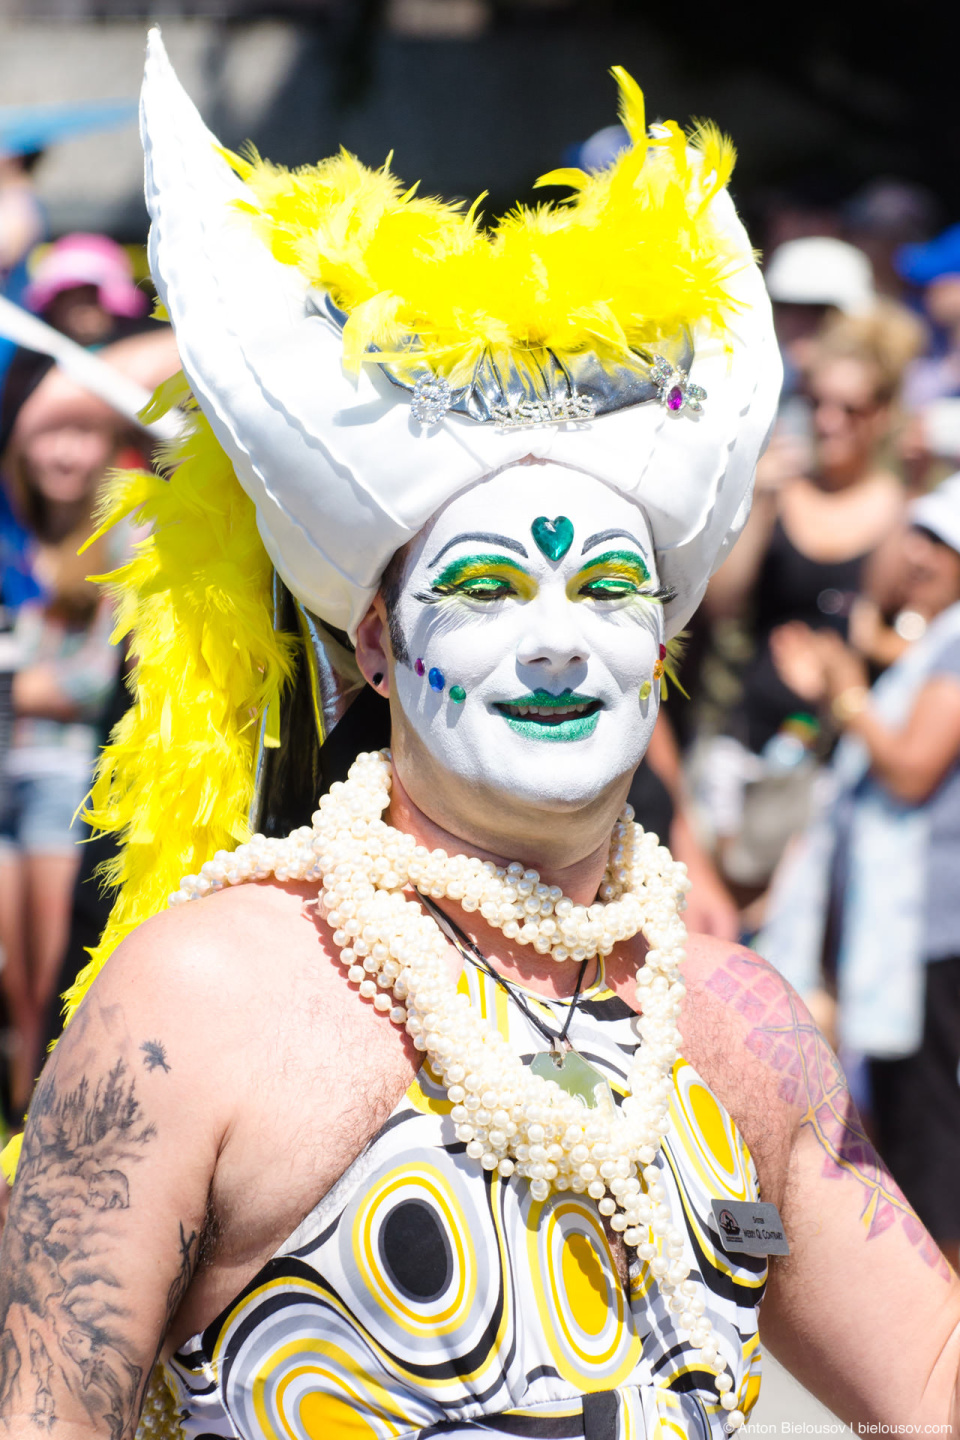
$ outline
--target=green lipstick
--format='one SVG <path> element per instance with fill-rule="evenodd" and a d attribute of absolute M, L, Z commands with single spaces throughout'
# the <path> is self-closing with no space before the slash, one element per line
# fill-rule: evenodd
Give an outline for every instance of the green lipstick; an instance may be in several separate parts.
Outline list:
<path fill-rule="evenodd" d="M 505 719 L 513 731 L 525 738 L 555 742 L 580 740 L 589 737 L 595 730 L 602 704 L 598 699 L 568 690 L 558 695 L 538 688 L 535 692 L 520 696 L 510 701 L 498 702 L 495 708 Z"/>

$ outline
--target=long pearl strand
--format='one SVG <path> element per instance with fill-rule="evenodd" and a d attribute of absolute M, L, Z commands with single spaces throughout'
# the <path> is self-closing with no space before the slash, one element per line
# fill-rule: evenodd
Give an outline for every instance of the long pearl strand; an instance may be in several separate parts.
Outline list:
<path fill-rule="evenodd" d="M 322 797 L 312 823 L 279 840 L 257 836 L 231 853 L 219 852 L 169 898 L 175 906 L 230 885 L 267 878 L 321 880 L 320 903 L 349 979 L 363 997 L 405 1030 L 446 1086 L 457 1137 L 481 1167 L 506 1179 L 515 1174 L 528 1180 L 532 1199 L 543 1203 L 553 1191 L 585 1192 L 654 1276 L 669 1312 L 677 1316 L 704 1366 L 713 1370 L 729 1434 L 745 1423 L 701 1297 L 684 1256 L 684 1233 L 674 1224 L 656 1158 L 667 1127 L 673 1068 L 679 1053 L 685 928 L 679 913 L 689 884 L 684 867 L 632 820 L 629 806 L 615 826 L 599 904 L 576 906 L 559 888 L 542 885 L 537 871 L 428 850 L 381 820 L 392 787 L 389 751 L 359 755 L 347 777 Z M 611 1105 L 589 1109 L 553 1081 L 531 1073 L 500 1034 L 486 1027 L 451 978 L 446 940 L 436 922 L 403 892 L 407 885 L 480 914 L 507 937 L 562 962 L 609 954 L 616 944 L 642 931 L 649 947 L 636 979 L 638 1046 L 628 1074 L 629 1092 L 619 1110 Z"/>

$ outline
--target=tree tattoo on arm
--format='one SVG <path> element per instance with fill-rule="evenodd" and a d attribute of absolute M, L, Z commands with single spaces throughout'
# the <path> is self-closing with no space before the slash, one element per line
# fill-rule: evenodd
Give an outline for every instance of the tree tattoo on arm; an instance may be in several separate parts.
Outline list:
<path fill-rule="evenodd" d="M 743 951 L 733 953 L 708 979 L 705 986 L 744 1017 L 750 1026 L 745 1045 L 761 1062 L 780 1077 L 777 1088 L 781 1100 L 802 1110 L 801 1126 L 812 1133 L 823 1152 L 822 1175 L 830 1180 L 850 1175 L 860 1187 L 863 1200 L 860 1217 L 869 1241 L 898 1223 L 925 1262 L 948 1277 L 949 1270 L 939 1250 L 881 1160 L 863 1128 L 838 1060 L 795 993 L 759 958 Z"/>
<path fill-rule="evenodd" d="M 86 1075 L 70 1088 L 58 1083 L 56 1063 L 49 1066 L 34 1096 L 23 1145 L 0 1268 L 0 1422 L 29 1417 L 38 1428 L 51 1432 L 67 1410 L 76 1415 L 78 1402 L 93 1424 L 115 1440 L 126 1440 L 135 1433 L 147 1377 L 129 1341 L 130 1305 L 110 1258 L 120 1212 L 130 1210 L 130 1174 L 157 1135 L 146 1119 L 123 1059 L 92 1087 Z M 189 1283 L 196 1234 L 187 1235 L 180 1224 L 181 1268 L 169 1289 L 167 1323 Z"/>

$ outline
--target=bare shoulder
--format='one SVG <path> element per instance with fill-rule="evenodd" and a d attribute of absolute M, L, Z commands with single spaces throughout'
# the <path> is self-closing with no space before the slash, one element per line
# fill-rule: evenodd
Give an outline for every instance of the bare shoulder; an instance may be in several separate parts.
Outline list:
<path fill-rule="evenodd" d="M 184 1079 L 201 1086 L 207 1107 L 214 1112 L 222 1100 L 229 1111 L 257 1084 L 258 1070 L 276 1056 L 275 1036 L 284 1052 L 297 1043 L 304 1049 L 322 1028 L 336 1025 L 339 1011 L 350 997 L 325 926 L 316 916 L 316 890 L 306 885 L 262 883 L 235 887 L 161 913 L 140 925 L 115 951 L 96 980 L 76 1017 L 96 1015 L 99 1030 L 137 1039 L 137 1046 L 161 1045 L 165 1062 Z"/>
<path fill-rule="evenodd" d="M 96 983 L 99 991 L 143 990 L 191 997 L 191 1010 L 217 1000 L 216 1011 L 231 1010 L 231 1023 L 235 1023 L 237 1010 L 254 997 L 261 1006 L 269 996 L 299 985 L 305 964 L 317 978 L 327 969 L 317 961 L 329 958 L 326 926 L 316 917 L 316 889 L 305 884 L 268 882 L 228 888 L 187 905 L 163 911 L 138 927 L 118 948 Z"/>
<path fill-rule="evenodd" d="M 681 1024 L 685 1054 L 724 1104 L 740 1130 L 755 1159 L 765 1195 L 776 1200 L 785 1186 L 791 1150 L 803 1125 L 826 1124 L 831 1105 L 846 1114 L 848 1099 L 843 1073 L 833 1053 L 800 997 L 772 965 L 747 948 L 700 935 L 689 937 L 684 973 L 688 992 Z M 841 1145 L 845 1137 L 838 1132 L 833 1138 Z"/>

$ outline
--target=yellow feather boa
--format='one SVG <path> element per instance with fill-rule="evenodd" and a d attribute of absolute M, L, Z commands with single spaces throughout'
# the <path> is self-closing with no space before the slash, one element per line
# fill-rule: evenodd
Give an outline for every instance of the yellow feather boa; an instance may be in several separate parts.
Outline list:
<path fill-rule="evenodd" d="M 231 849 L 249 837 L 248 822 L 260 720 L 291 674 L 295 638 L 274 632 L 272 614 L 272 568 L 256 528 L 255 511 L 203 415 L 192 406 L 189 431 L 166 454 L 166 477 L 140 471 L 118 472 L 109 481 L 101 507 L 98 535 L 129 514 L 152 529 L 125 566 L 101 579 L 118 607 L 114 641 L 129 637 L 133 701 L 101 753 L 87 816 L 96 831 L 114 833 L 120 842 L 119 855 L 106 866 L 105 880 L 119 889 L 102 941 L 90 952 L 90 961 L 64 998 L 67 1024 L 112 951 L 138 925 L 163 909 L 180 880 L 223 847 Z M 189 393 L 181 375 L 160 388 L 144 418 L 152 419 Z M 21 1143 L 18 1135 L 2 1153 L 3 1170 L 11 1184 Z"/>

